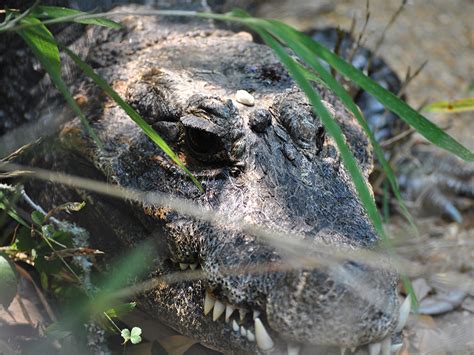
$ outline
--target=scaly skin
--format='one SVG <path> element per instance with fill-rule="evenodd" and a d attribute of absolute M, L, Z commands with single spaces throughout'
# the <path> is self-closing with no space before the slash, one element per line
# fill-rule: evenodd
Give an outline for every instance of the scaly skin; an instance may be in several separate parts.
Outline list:
<path fill-rule="evenodd" d="M 405 198 L 418 206 L 416 213 L 440 215 L 458 223 L 462 222 L 461 210 L 473 207 L 472 198 L 474 198 L 474 164 L 465 162 L 453 155 L 425 142 L 421 142 L 406 135 L 404 139 L 400 139 L 393 144 L 385 147 L 385 157 L 391 160 L 397 174 L 399 183 Z M 362 47 L 355 49 L 355 43 L 348 33 L 342 32 L 334 28 L 327 28 L 318 30 L 308 31 L 308 35 L 331 49 L 338 48 L 338 53 L 345 58 L 351 57 L 351 61 L 354 66 L 365 73 L 383 87 L 398 95 L 402 87 L 402 83 L 395 72 L 388 66 L 382 58 L 375 56 L 369 49 Z M 398 135 L 403 136 L 409 129 L 408 125 L 394 114 L 388 111 L 374 98 L 353 84 L 350 84 L 350 91 L 363 113 L 377 140 L 382 144 Z M 470 201 L 461 208 L 462 198 L 466 198 Z M 373 176 L 376 181 L 377 174 Z"/>

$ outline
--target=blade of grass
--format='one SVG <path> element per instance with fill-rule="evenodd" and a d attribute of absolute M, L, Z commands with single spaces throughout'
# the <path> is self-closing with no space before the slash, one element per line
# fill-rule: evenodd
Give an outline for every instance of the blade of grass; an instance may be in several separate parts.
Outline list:
<path fill-rule="evenodd" d="M 40 19 L 44 18 L 49 19 L 55 19 L 69 17 L 71 21 L 84 24 L 88 24 L 102 26 L 111 28 L 118 29 L 122 27 L 119 23 L 105 18 L 85 18 L 82 16 L 87 16 L 88 13 L 73 9 L 66 8 L 62 7 L 50 6 L 38 6 L 32 13 L 33 16 Z"/>
<path fill-rule="evenodd" d="M 430 142 L 446 150 L 451 152 L 466 161 L 474 161 L 474 153 L 465 147 L 433 123 L 412 108 L 401 100 L 395 95 L 381 86 L 348 63 L 320 44 L 314 41 L 309 37 L 285 24 L 272 19 L 272 23 L 278 23 L 280 27 L 292 33 L 298 41 L 311 50 L 311 52 L 328 63 L 339 72 L 344 75 L 373 96 L 388 109 L 396 114 L 412 127 L 425 137 Z"/>
<path fill-rule="evenodd" d="M 102 144 L 97 136 L 89 124 L 86 118 L 73 98 L 61 76 L 61 67 L 58 47 L 51 32 L 45 26 L 41 24 L 41 21 L 33 17 L 28 16 L 19 23 L 33 24 L 37 25 L 18 31 L 18 33 L 27 44 L 39 61 L 50 77 L 56 88 L 57 88 L 80 119 L 86 130 L 89 136 L 93 138 L 97 145 L 102 149 Z"/>
<path fill-rule="evenodd" d="M 410 224 L 417 237 L 419 233 L 411 215 L 403 202 L 396 178 L 392 168 L 386 160 L 383 151 L 375 137 L 367 122 L 349 94 L 343 87 L 323 66 L 310 50 L 305 46 L 299 40 L 295 35 L 293 31 L 289 31 L 277 21 L 271 20 L 259 20 L 265 28 L 268 31 L 280 39 L 286 44 L 306 63 L 319 74 L 322 79 L 333 92 L 340 98 L 343 103 L 354 115 L 359 123 L 367 134 L 372 145 L 375 153 L 386 174 L 392 189 L 404 216 Z M 305 72 L 308 72 L 307 68 L 301 67 L 299 68 Z"/>
<path fill-rule="evenodd" d="M 388 252 L 394 257 L 396 257 L 393 247 L 383 228 L 382 220 L 369 189 L 356 161 L 352 153 L 346 143 L 341 128 L 331 116 L 323 104 L 319 95 L 313 88 L 295 61 L 288 54 L 285 50 L 265 29 L 265 27 L 259 24 L 251 23 L 250 27 L 261 36 L 265 43 L 271 47 L 282 62 L 299 87 L 304 91 L 315 111 L 315 114 L 319 116 L 326 130 L 334 139 L 346 167 L 352 179 L 361 200 L 378 234 L 381 238 Z M 402 275 L 404 285 L 410 294 L 414 305 L 416 305 L 417 301 L 410 282 L 406 276 Z"/>
<path fill-rule="evenodd" d="M 466 98 L 450 101 L 444 101 L 434 102 L 423 107 L 422 111 L 427 112 L 431 112 L 454 113 L 470 111 L 474 111 L 474 98 Z"/>
<path fill-rule="evenodd" d="M 93 69 L 88 64 L 83 61 L 74 53 L 66 47 L 61 45 L 61 49 L 65 51 L 68 56 L 80 67 L 82 71 L 94 81 L 105 93 L 111 97 L 144 132 L 150 139 L 154 142 L 188 175 L 200 191 L 204 191 L 200 183 L 185 166 L 169 146 L 149 124 L 125 101 L 120 96 L 117 92 L 112 89 L 102 77 L 95 73 Z"/>
<path fill-rule="evenodd" d="M 313 88 L 294 60 L 288 54 L 282 46 L 268 33 L 259 25 L 252 24 L 251 27 L 261 36 L 265 43 L 271 47 L 280 59 L 297 84 L 305 93 L 314 109 L 315 113 L 321 120 L 326 130 L 335 141 L 344 163 L 353 180 L 355 186 L 361 200 L 376 229 L 380 235 L 385 235 L 381 219 L 370 191 L 356 161 L 345 140 L 342 130 L 330 114 L 322 102 L 320 96 Z"/>
<path fill-rule="evenodd" d="M 79 66 L 84 73 L 88 76 L 119 105 L 136 124 L 142 129 L 144 133 L 164 151 L 191 179 L 201 192 L 205 191 L 200 183 L 185 166 L 168 145 L 148 123 L 126 102 L 106 82 L 103 78 L 96 74 L 92 68 L 74 53 L 66 47 L 56 42 L 54 38 L 47 28 L 37 18 L 27 18 L 25 23 L 36 25 L 17 31 L 31 47 L 33 51 L 52 78 L 58 90 L 62 93 L 77 115 L 80 117 L 88 132 L 102 150 L 103 146 L 88 123 L 85 117 L 68 90 L 60 75 L 60 63 L 58 45 Z"/>

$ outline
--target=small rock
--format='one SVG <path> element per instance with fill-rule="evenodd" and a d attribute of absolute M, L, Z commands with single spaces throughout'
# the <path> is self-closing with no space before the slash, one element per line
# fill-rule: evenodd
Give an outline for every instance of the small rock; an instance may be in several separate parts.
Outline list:
<path fill-rule="evenodd" d="M 462 304 L 462 308 L 472 313 L 474 313 L 474 297 L 467 297 Z"/>
<path fill-rule="evenodd" d="M 438 293 L 439 294 L 429 297 L 428 297 L 421 301 L 419 305 L 418 312 L 421 314 L 436 315 L 448 312 L 459 306 L 465 298 L 466 294 L 463 290 L 451 290 L 450 291 Z"/>
<path fill-rule="evenodd" d="M 253 96 L 251 94 L 244 90 L 238 90 L 235 95 L 236 101 L 247 106 L 254 106 L 255 102 L 255 100 Z"/>
<path fill-rule="evenodd" d="M 421 278 L 419 278 L 412 281 L 412 287 L 419 302 L 423 299 L 431 292 L 432 288 L 433 287 L 429 286 L 425 279 Z"/>

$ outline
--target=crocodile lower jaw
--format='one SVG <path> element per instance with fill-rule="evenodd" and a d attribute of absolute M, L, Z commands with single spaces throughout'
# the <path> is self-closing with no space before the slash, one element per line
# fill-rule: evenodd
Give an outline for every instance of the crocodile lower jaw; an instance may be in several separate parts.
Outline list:
<path fill-rule="evenodd" d="M 204 315 L 212 318 L 214 322 L 221 320 L 228 324 L 236 334 L 251 343 L 255 343 L 260 351 L 272 353 L 275 349 L 275 343 L 267 329 L 266 322 L 261 316 L 261 312 L 257 310 L 247 310 L 217 299 L 211 292 L 206 291 L 203 304 L 204 311 Z M 403 344 L 399 342 L 392 343 L 391 334 L 383 340 L 362 346 L 367 348 L 369 355 L 388 355 L 392 353 L 397 353 L 401 348 Z M 395 330 L 395 334 L 401 332 L 405 325 L 411 308 L 411 302 L 410 297 L 407 297 L 399 309 L 398 322 Z M 311 345 L 294 342 L 287 342 L 287 355 L 297 355 L 308 346 L 311 347 Z M 180 263 L 179 265 L 181 270 L 196 269 L 198 264 L 192 264 Z M 346 354 L 347 348 L 340 347 L 340 355 Z M 350 349 L 349 353 L 355 352 L 356 347 Z"/>

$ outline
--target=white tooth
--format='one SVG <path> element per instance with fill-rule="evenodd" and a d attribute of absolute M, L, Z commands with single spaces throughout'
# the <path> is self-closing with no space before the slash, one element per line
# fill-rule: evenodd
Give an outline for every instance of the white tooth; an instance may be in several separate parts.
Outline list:
<path fill-rule="evenodd" d="M 287 348 L 288 355 L 298 355 L 301 347 L 299 345 L 295 344 L 288 343 Z"/>
<path fill-rule="evenodd" d="M 263 350 L 268 350 L 272 349 L 274 345 L 273 341 L 268 333 L 265 328 L 263 324 L 259 318 L 254 319 L 255 327 L 255 331 L 256 341 L 259 348 Z"/>
<path fill-rule="evenodd" d="M 350 352 L 355 353 L 357 349 L 357 347 L 353 347 L 349 349 L 352 351 Z"/>
<path fill-rule="evenodd" d="M 381 350 L 381 343 L 374 343 L 369 345 L 369 354 L 372 355 L 379 355 Z"/>
<path fill-rule="evenodd" d="M 240 332 L 241 336 L 245 337 L 247 335 L 247 331 L 242 325 L 240 328 Z"/>
<path fill-rule="evenodd" d="M 229 304 L 226 305 L 225 316 L 225 321 L 227 322 L 232 314 L 235 310 L 235 307 Z"/>
<path fill-rule="evenodd" d="M 240 308 L 239 311 L 240 321 L 243 321 L 248 311 L 244 309 Z"/>
<path fill-rule="evenodd" d="M 340 355 L 345 355 L 346 349 L 347 348 L 341 348 L 340 351 Z"/>
<path fill-rule="evenodd" d="M 253 318 L 254 320 L 260 316 L 261 312 L 256 310 L 254 310 L 253 313 Z"/>
<path fill-rule="evenodd" d="M 182 270 L 186 270 L 189 266 L 189 264 L 183 263 L 179 263 L 180 269 Z"/>
<path fill-rule="evenodd" d="M 411 298 L 409 294 L 402 304 L 400 308 L 399 313 L 398 323 L 395 332 L 400 332 L 404 327 L 407 321 L 408 317 L 411 307 Z"/>
<path fill-rule="evenodd" d="M 391 351 L 392 353 L 396 353 L 397 354 L 399 350 L 403 347 L 403 343 L 400 343 L 396 344 L 392 344 L 391 347 Z"/>
<path fill-rule="evenodd" d="M 200 264 L 196 263 L 192 263 L 194 264 L 190 264 L 189 266 L 191 270 L 195 270 L 198 266 Z"/>
<path fill-rule="evenodd" d="M 224 313 L 225 309 L 225 305 L 221 302 L 218 300 L 216 300 L 215 303 L 213 313 L 213 321 L 215 321 Z"/>
<path fill-rule="evenodd" d="M 240 328 L 238 324 L 235 320 L 232 320 L 232 326 L 234 331 L 237 332 L 238 332 Z"/>
<path fill-rule="evenodd" d="M 250 331 L 252 330 L 247 330 L 247 338 L 250 342 L 254 342 L 255 340 L 255 335 Z"/>
<path fill-rule="evenodd" d="M 206 293 L 204 303 L 204 314 L 206 315 L 213 309 L 216 299 L 210 293 L 206 291 Z"/>
<path fill-rule="evenodd" d="M 391 351 L 391 339 L 389 335 L 388 337 L 383 340 L 381 344 L 382 351 L 382 355 L 390 355 Z"/>

